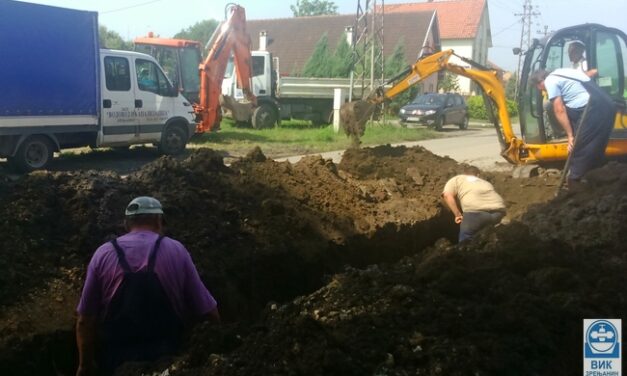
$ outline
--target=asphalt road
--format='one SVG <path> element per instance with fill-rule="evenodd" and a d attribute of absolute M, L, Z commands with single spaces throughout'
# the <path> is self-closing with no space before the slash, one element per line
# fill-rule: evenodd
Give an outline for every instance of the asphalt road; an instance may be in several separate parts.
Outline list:
<path fill-rule="evenodd" d="M 466 131 L 452 130 L 447 130 L 447 137 L 436 139 L 422 141 L 393 144 L 393 146 L 403 145 L 409 147 L 413 147 L 419 145 L 424 147 L 437 155 L 450 157 L 461 163 L 466 163 L 474 165 L 484 170 L 499 171 L 511 171 L 511 166 L 500 155 L 500 148 L 495 130 L 492 128 L 472 128 Z M 332 159 L 335 163 L 339 163 L 342 157 L 343 151 L 335 151 L 324 153 L 316 153 L 327 159 Z M 294 157 L 280 158 L 276 161 L 288 161 L 295 163 L 304 156 L 292 156 Z"/>

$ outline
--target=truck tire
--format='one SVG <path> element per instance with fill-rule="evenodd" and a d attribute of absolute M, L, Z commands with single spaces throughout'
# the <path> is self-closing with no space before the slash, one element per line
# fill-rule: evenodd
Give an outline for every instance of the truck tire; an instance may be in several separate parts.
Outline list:
<path fill-rule="evenodd" d="M 459 124 L 459 129 L 462 130 L 466 130 L 468 129 L 469 121 L 469 117 L 466 115 L 463 120 L 462 123 Z"/>
<path fill-rule="evenodd" d="M 181 126 L 177 125 L 169 125 L 165 130 L 162 135 L 161 142 L 158 147 L 160 152 L 167 155 L 176 155 L 180 154 L 185 150 L 187 142 L 187 136 L 185 130 Z"/>
<path fill-rule="evenodd" d="M 434 129 L 437 131 L 441 131 L 443 130 L 444 122 L 444 115 L 439 115 L 434 122 Z"/>
<path fill-rule="evenodd" d="M 18 171 L 27 173 L 38 169 L 42 169 L 46 168 L 53 158 L 54 149 L 54 145 L 48 137 L 39 135 L 28 136 L 22 143 L 14 156 L 10 158 L 11 165 Z"/>
<path fill-rule="evenodd" d="M 262 104 L 253 111 L 252 120 L 252 124 L 253 128 L 257 129 L 272 128 L 276 123 L 278 119 L 277 113 L 273 107 L 267 104 Z"/>

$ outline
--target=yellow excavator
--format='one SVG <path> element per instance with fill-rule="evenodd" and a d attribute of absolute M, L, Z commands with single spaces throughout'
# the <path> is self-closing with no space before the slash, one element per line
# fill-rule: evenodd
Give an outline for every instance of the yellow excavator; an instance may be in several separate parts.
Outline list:
<path fill-rule="evenodd" d="M 495 70 L 455 54 L 453 50 L 446 50 L 419 58 L 417 62 L 387 82 L 393 86 L 386 91 L 381 87 L 374 91 L 366 99 L 345 104 L 340 111 L 342 122 L 347 133 L 356 139 L 364 133 L 366 123 L 377 105 L 391 99 L 435 73 L 445 71 L 469 78 L 481 87 L 486 105 L 495 127 L 501 147 L 501 154 L 509 163 L 524 167 L 518 169 L 517 175 L 528 175 L 539 166 L 552 166 L 566 162 L 568 155 L 567 141 L 555 120 L 545 110 L 542 93 L 527 83 L 530 73 L 540 68 L 548 70 L 571 66 L 568 56 L 568 45 L 573 42 L 583 43 L 586 47 L 588 69 L 597 69 L 596 83 L 614 99 L 617 109 L 615 126 L 606 151 L 608 157 L 627 156 L 627 113 L 625 109 L 627 72 L 627 35 L 620 30 L 596 24 L 585 24 L 562 29 L 541 40 L 536 39 L 526 52 L 520 81 L 517 100 L 520 116 L 520 135 L 515 133 L 507 111 L 505 90 Z M 465 67 L 450 61 L 455 55 L 470 67 Z"/>

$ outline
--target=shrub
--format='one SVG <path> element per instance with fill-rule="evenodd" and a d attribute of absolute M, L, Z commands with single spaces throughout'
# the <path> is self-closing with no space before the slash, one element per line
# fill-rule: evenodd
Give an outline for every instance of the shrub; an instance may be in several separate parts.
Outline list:
<path fill-rule="evenodd" d="M 488 116 L 486 108 L 482 96 L 472 96 L 467 99 L 468 111 L 470 118 L 477 119 L 488 120 Z M 518 116 L 518 110 L 516 102 L 511 100 L 507 100 L 507 110 L 510 117 Z"/>

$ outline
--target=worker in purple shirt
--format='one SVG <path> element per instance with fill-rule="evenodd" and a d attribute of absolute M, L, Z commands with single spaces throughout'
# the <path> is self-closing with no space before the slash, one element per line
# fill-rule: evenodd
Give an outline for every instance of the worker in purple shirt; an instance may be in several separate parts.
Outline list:
<path fill-rule="evenodd" d="M 86 280 L 77 310 L 78 316 L 76 331 L 79 359 L 77 375 L 112 374 L 117 367 L 127 361 L 152 361 L 164 356 L 176 353 L 184 325 L 199 319 L 220 320 L 216 301 L 203 284 L 187 250 L 180 242 L 162 235 L 163 225 L 163 210 L 159 201 L 151 197 L 137 197 L 127 205 L 125 223 L 128 233 L 99 247 L 88 265 Z"/>

